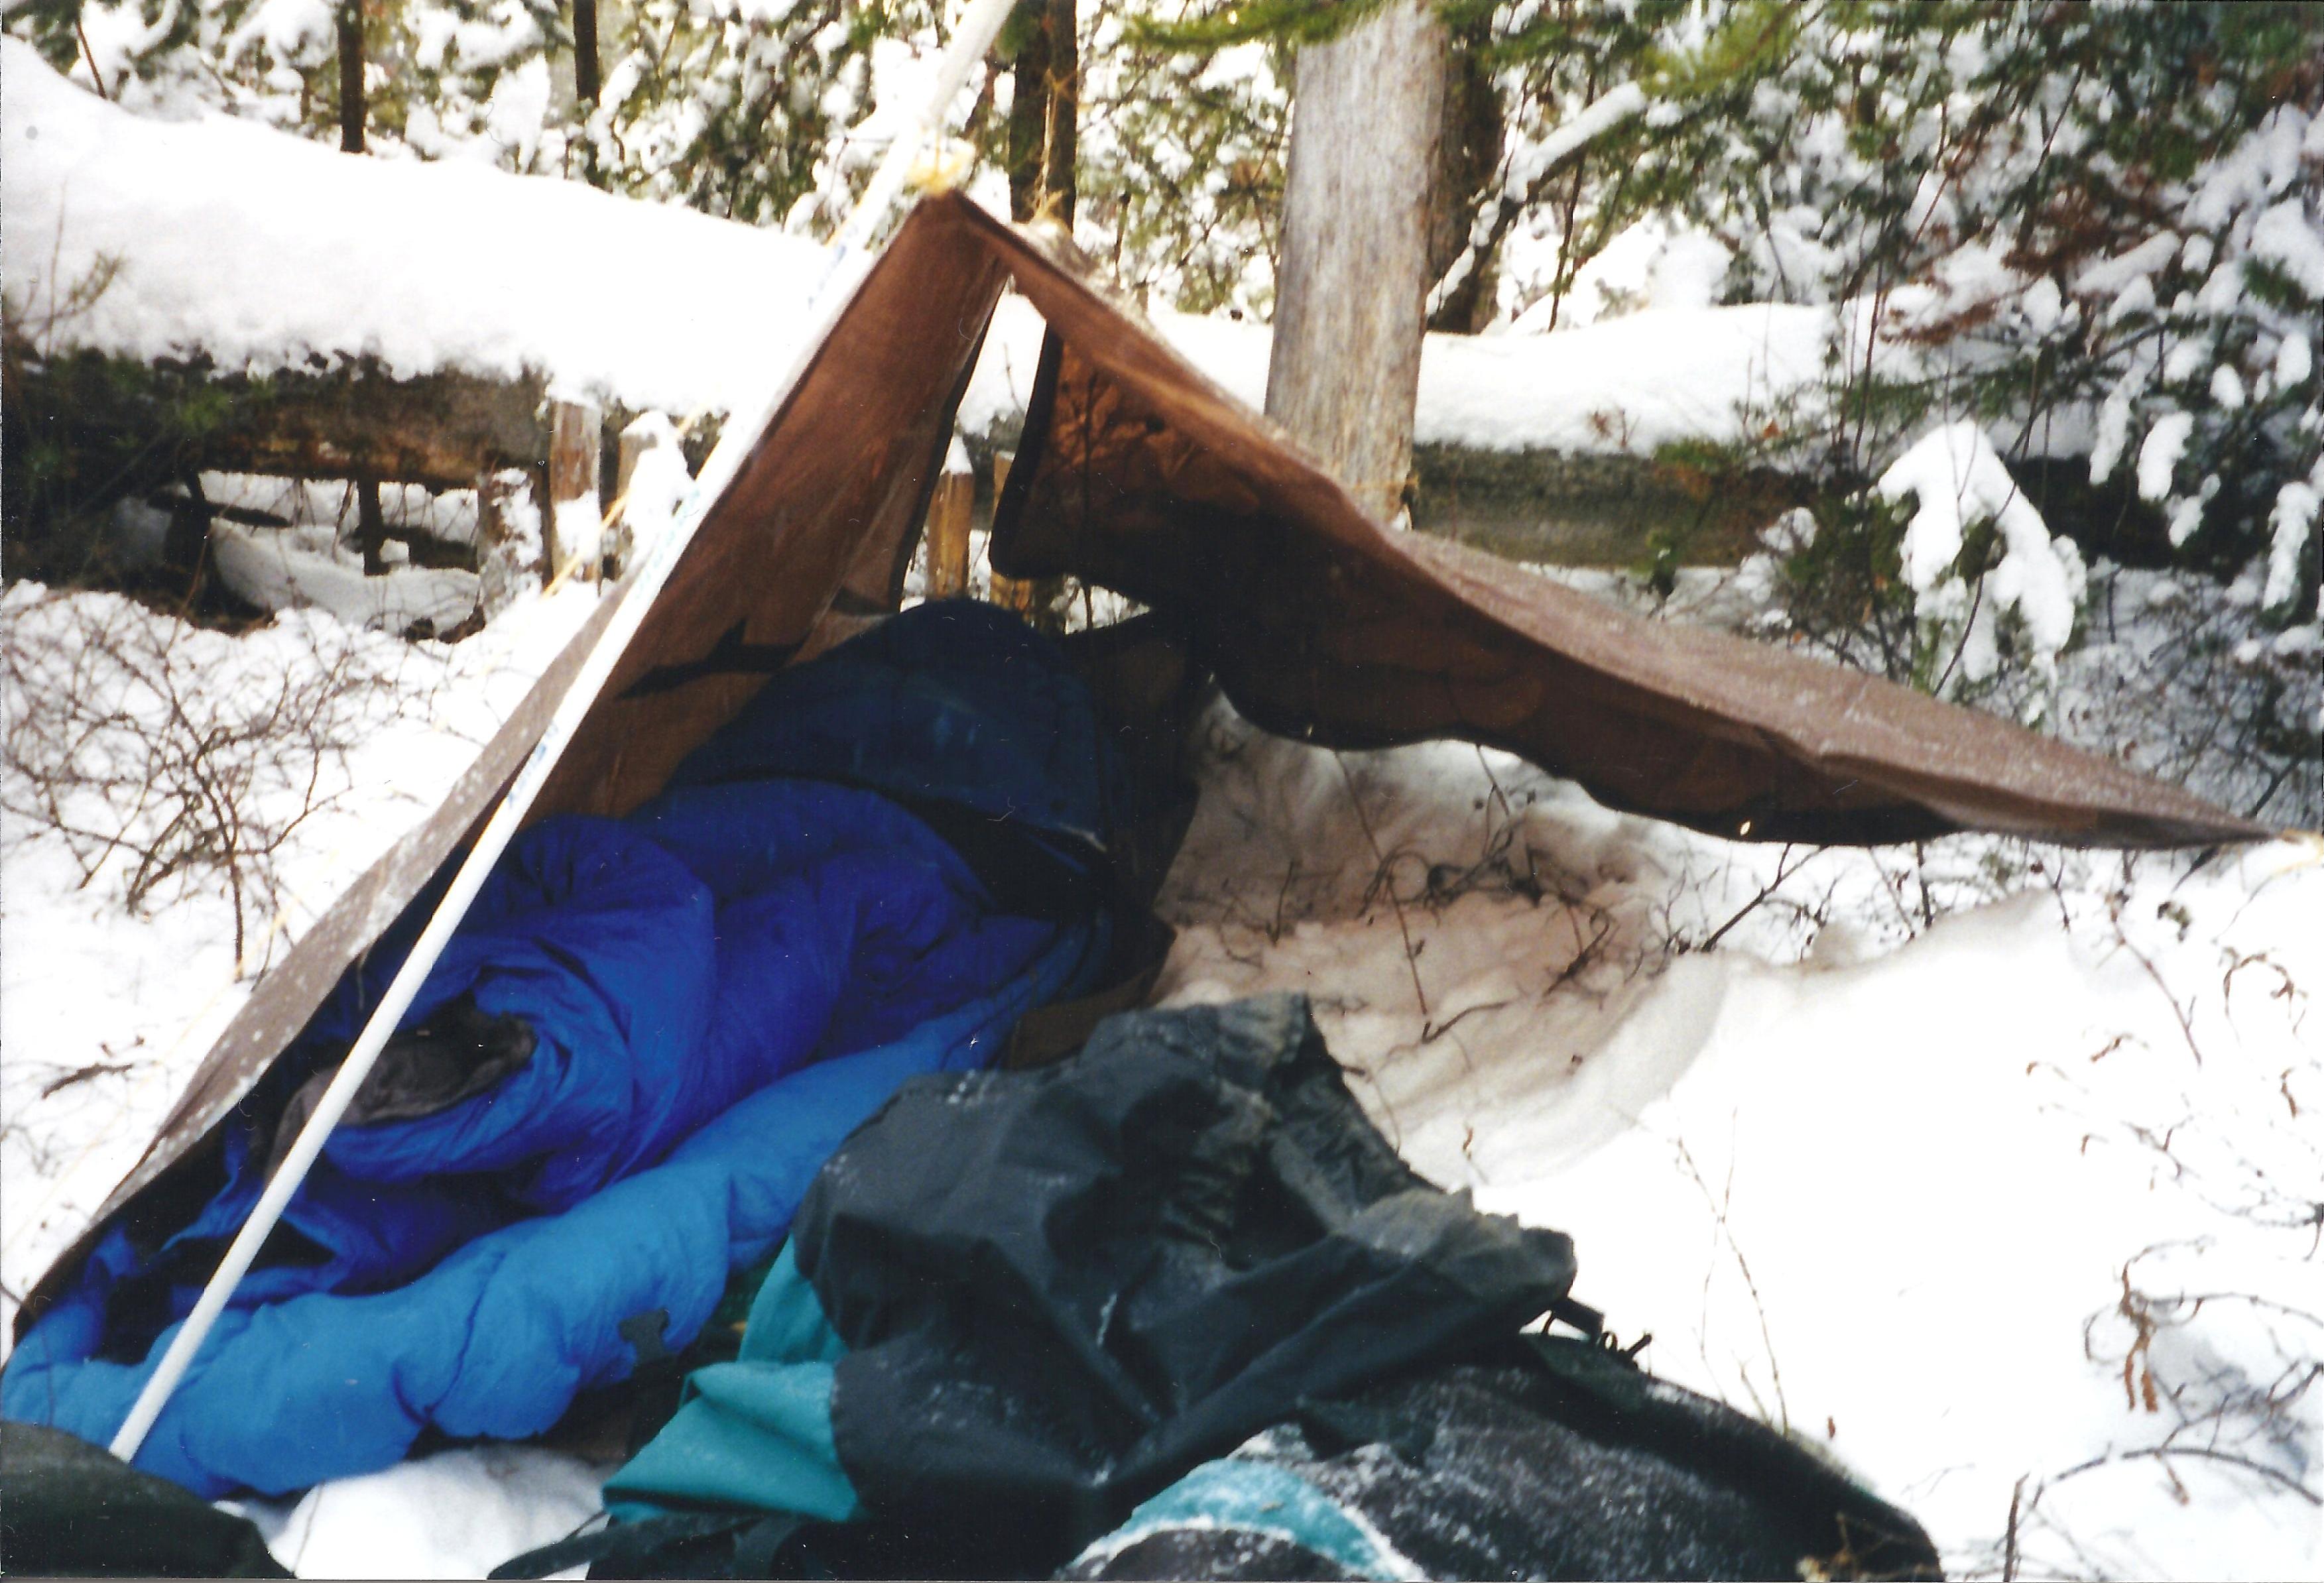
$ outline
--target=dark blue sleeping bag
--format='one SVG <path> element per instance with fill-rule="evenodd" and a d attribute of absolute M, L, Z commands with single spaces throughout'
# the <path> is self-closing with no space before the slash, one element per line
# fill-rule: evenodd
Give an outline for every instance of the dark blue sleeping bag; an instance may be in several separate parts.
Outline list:
<path fill-rule="evenodd" d="M 673 1349 L 690 1340 L 717 1303 L 729 1273 L 771 1249 L 824 1158 L 909 1074 L 984 1063 L 1027 1009 L 1091 989 L 1106 959 L 1112 921 L 1095 906 L 1004 911 L 985 879 L 927 823 L 968 816 L 1037 844 L 1049 863 L 1091 864 L 1123 797 L 1090 694 L 1054 646 L 992 606 L 926 605 L 770 682 L 748 709 L 683 766 L 668 794 L 625 820 L 551 818 L 512 845 L 402 1023 L 408 1031 L 452 1007 L 529 1029 L 530 1051 L 490 1086 L 427 1113 L 338 1128 L 136 1460 L 211 1496 L 246 1487 L 273 1494 L 393 1463 L 426 1425 L 454 1436 L 526 1437 L 549 1428 L 582 1389 L 625 1378 L 635 1364 L 638 1316 Z M 424 897 L 344 982 L 224 1130 L 225 1187 L 157 1249 L 117 1223 L 92 1254 L 75 1288 L 23 1338 L 0 1381 L 5 1414 L 106 1441 L 266 1182 L 273 1121 L 300 1086 L 318 1084 L 353 1040 L 433 904 Z"/>

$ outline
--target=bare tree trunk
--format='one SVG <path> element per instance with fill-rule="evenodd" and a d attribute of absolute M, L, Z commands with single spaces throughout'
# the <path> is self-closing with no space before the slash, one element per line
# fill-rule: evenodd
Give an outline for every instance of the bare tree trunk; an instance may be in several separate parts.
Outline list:
<path fill-rule="evenodd" d="M 1011 63 L 1014 83 L 1006 147 L 1013 218 L 1022 222 L 1045 215 L 1070 226 L 1074 213 L 1078 95 L 1078 51 L 1075 0 L 1026 0 L 1014 22 L 1023 36 Z"/>
<path fill-rule="evenodd" d="M 602 84 L 596 0 L 573 0 L 574 63 L 576 98 L 585 106 L 594 108 L 601 97 Z M 585 120 L 588 111 L 582 111 Z"/>
<path fill-rule="evenodd" d="M 1012 61 L 1013 90 L 1008 129 L 1007 157 L 1013 218 L 1021 223 L 1042 217 L 1071 230 L 1077 196 L 1078 43 L 1076 0 L 1021 0 L 1011 23 L 1023 32 Z M 991 579 L 991 602 L 1019 611 L 1043 630 L 1061 631 L 1068 594 L 1062 576 L 1020 581 L 995 573 Z M 996 465 L 995 504 L 1007 468 Z"/>
<path fill-rule="evenodd" d="M 342 152 L 358 153 L 364 152 L 367 113 L 364 52 L 360 0 L 343 0 L 337 13 L 340 132 Z"/>
<path fill-rule="evenodd" d="M 357 515 L 356 546 L 361 551 L 365 575 L 379 575 L 388 570 L 384 552 L 386 530 L 380 482 L 375 479 L 367 478 L 356 481 Z"/>
<path fill-rule="evenodd" d="M 1467 245 L 1480 209 L 1480 199 L 1499 165 L 1505 132 L 1504 108 L 1485 54 L 1486 31 L 1481 25 L 1455 38 L 1448 59 L 1438 181 L 1433 196 L 1427 273 L 1433 290 Z M 1495 308 L 1496 259 L 1489 253 L 1444 298 L 1429 318 L 1428 329 L 1473 335 L 1490 321 Z"/>
<path fill-rule="evenodd" d="M 1400 0 L 1338 38 L 1299 51 L 1266 412 L 1347 486 L 1359 502 L 1385 521 L 1405 505 L 1412 467 L 1412 439 L 1427 292 L 1433 187 L 1438 179 L 1448 57 L 1445 30 L 1424 0 Z"/>

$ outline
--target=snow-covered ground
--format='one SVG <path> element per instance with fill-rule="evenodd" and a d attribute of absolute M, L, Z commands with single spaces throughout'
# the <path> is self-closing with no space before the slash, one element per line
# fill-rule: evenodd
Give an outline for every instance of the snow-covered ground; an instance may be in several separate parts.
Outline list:
<path fill-rule="evenodd" d="M 1957 1573 L 2122 1577 L 2315 1577 L 2324 1570 L 2324 1047 L 2309 1003 L 2324 979 L 2324 867 L 2289 842 L 2213 857 L 2086 855 L 1974 837 L 1878 852 L 1740 847 L 1609 812 L 1509 758 L 1451 744 L 1340 756 L 1261 736 L 1224 713 L 1213 717 L 1204 806 L 1167 898 L 1183 934 L 1160 990 L 1172 1001 L 1304 989 L 1375 1117 L 1418 1168 L 1493 1208 L 1575 1237 L 1583 1298 L 1657 1371 L 1821 1443 L 1927 1524 Z"/>
<path fill-rule="evenodd" d="M 1656 1369 L 1819 1441 L 1928 1523 L 1957 1572 L 1999 1574 L 2013 1544 L 2024 1575 L 2312 1577 L 2324 1566 L 2318 1467 L 2324 1459 L 2324 1280 L 2315 1196 L 2324 1171 L 2324 1067 L 2309 999 L 2324 981 L 2324 867 L 2289 842 L 2190 861 L 2067 853 L 1973 838 L 1875 852 L 1739 847 L 1612 812 L 1508 757 L 1450 743 L 1342 756 L 1259 735 L 1222 705 L 1204 723 L 1204 808 L 1164 900 L 1182 935 L 1160 990 L 1172 1001 L 1302 989 L 1379 1123 L 1423 1171 L 1495 1208 L 1574 1235 L 1585 1299 Z M 59 664 L 220 678 L 212 720 L 234 718 L 327 670 L 374 676 L 329 731 L 316 810 L 287 833 L 242 908 L 244 971 L 222 872 L 190 861 L 125 907 L 140 860 L 24 816 L 23 741 L 0 773 L 7 884 L 0 898 L 1 1281 L 21 1293 L 133 1161 L 170 1099 L 265 961 L 432 799 L 597 595 L 583 588 L 520 605 L 462 646 L 413 646 L 304 612 L 242 637 L 188 630 L 115 597 L 18 588 L 6 594 L 11 724 L 53 722 Z M 309 1575 L 472 1575 L 586 1517 L 596 1471 L 561 1452 L 505 1448 L 454 1451 L 254 1510 L 281 1555 Z M 130 720 L 72 762 L 145 766 L 167 689 L 132 681 Z M 147 845 L 165 845 L 129 805 L 84 787 L 65 805 L 93 836 L 107 814 Z M 292 776 L 253 804 L 271 829 L 311 799 Z"/>
<path fill-rule="evenodd" d="M 582 584 L 513 605 L 481 636 L 458 645 L 416 644 L 302 610 L 241 637 L 188 626 L 114 594 L 60 594 L 18 582 L 0 595 L 0 1321 L 135 1162 L 193 1067 L 245 999 L 256 978 L 385 848 L 432 808 L 587 613 L 598 592 Z"/>

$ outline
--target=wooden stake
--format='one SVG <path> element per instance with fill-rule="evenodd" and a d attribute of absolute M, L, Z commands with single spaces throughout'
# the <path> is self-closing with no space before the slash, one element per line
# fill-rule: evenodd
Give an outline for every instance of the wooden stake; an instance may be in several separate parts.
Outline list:
<path fill-rule="evenodd" d="M 964 473 L 945 473 L 939 477 L 931 500 L 926 531 L 927 552 L 927 597 L 932 600 L 964 594 L 968 585 L 971 525 L 974 490 L 973 474 Z"/>
<path fill-rule="evenodd" d="M 1030 606 L 1031 584 L 992 571 L 990 577 L 989 602 L 1023 613 Z M 992 520 L 998 522 L 1001 502 L 1014 459 L 1013 452 L 996 452 L 993 459 Z M 990 566 L 991 541 L 988 537 L 987 555 Z"/>
<path fill-rule="evenodd" d="M 549 505 L 548 529 L 550 565 L 556 573 L 570 572 L 586 581 L 596 577 L 603 551 L 598 486 L 603 421 L 599 409 L 593 405 L 554 400 L 550 401 Z"/>

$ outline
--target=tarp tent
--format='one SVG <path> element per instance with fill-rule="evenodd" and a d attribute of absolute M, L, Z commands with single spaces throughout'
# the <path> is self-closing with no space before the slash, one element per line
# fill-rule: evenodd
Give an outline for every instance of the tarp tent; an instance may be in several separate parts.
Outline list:
<path fill-rule="evenodd" d="M 1981 828 L 2083 846 L 2162 846 L 2262 839 L 2273 832 L 2092 755 L 1886 683 L 1713 632 L 1652 623 L 1462 547 L 1384 528 L 1266 423 L 1197 373 L 1054 244 L 947 195 L 923 200 L 862 280 L 715 501 L 531 812 L 626 814 L 659 791 L 678 763 L 743 706 L 777 665 L 820 651 L 896 603 L 959 400 L 1001 294 L 1013 285 L 1045 317 L 1049 331 L 1015 467 L 994 515 L 992 564 L 1012 576 L 1075 574 L 1163 612 L 1243 713 L 1272 731 L 1352 749 L 1452 736 L 1508 750 L 1581 784 L 1606 805 L 1746 840 L 1876 842 Z M 475 829 L 529 755 L 624 592 L 613 593 L 438 807 L 356 880 L 262 982 L 198 1070 L 149 1150 L 19 1311 L 19 1333 L 46 1308 L 103 1227 L 196 1157 L 342 977 Z"/>

